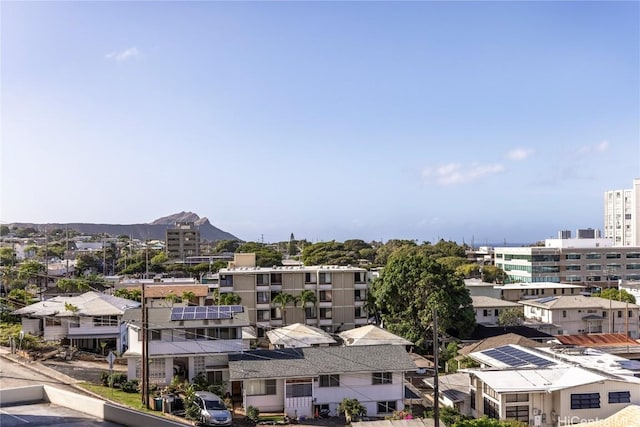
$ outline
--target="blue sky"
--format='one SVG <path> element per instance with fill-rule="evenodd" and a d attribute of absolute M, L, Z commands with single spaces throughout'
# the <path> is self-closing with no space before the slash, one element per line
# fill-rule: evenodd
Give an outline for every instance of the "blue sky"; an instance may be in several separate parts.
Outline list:
<path fill-rule="evenodd" d="M 380 239 L 403 238 L 434 241 L 439 238 L 471 242 L 528 242 L 555 235 L 559 229 L 602 228 L 603 191 L 631 187 L 632 179 L 640 176 L 640 7 L 638 2 L 1 2 L 1 221 L 139 223 L 181 211 L 192 211 L 245 240 L 285 241 L 291 233 L 310 240 Z"/>

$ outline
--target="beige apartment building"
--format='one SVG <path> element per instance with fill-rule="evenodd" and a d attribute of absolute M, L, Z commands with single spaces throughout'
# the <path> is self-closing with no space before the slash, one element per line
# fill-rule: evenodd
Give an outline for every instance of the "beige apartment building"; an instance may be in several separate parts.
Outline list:
<path fill-rule="evenodd" d="M 235 258 L 228 267 L 220 270 L 218 286 L 220 293 L 233 292 L 241 297 L 241 304 L 246 308 L 251 325 L 256 325 L 258 336 L 263 337 L 266 331 L 272 328 L 298 323 L 314 326 L 332 333 L 367 324 L 367 316 L 364 306 L 367 294 L 367 271 L 362 268 L 347 266 L 288 266 L 256 267 L 255 254 L 235 254 Z M 305 308 L 291 303 L 283 308 L 273 300 L 280 292 L 298 296 L 305 290 L 313 291 L 317 299 L 315 304 L 308 303 Z"/>
<path fill-rule="evenodd" d="M 624 189 L 612 190 L 604 192 L 604 237 L 612 239 L 614 246 L 636 246 L 640 245 L 640 179 L 634 179 L 632 189 Z"/>
<path fill-rule="evenodd" d="M 193 222 L 177 222 L 174 227 L 166 230 L 166 252 L 169 259 L 180 259 L 185 260 L 187 257 L 200 256 L 200 232 L 194 224 Z"/>

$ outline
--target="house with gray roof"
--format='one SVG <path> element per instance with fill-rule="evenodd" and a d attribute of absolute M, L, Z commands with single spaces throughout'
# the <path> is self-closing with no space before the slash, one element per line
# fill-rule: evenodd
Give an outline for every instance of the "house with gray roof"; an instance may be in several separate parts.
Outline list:
<path fill-rule="evenodd" d="M 371 346 L 342 346 L 295 348 L 272 350 L 255 350 L 243 353 L 229 355 L 230 380 L 234 389 L 242 387 L 243 407 L 253 406 L 264 412 L 284 412 L 291 417 L 310 417 L 324 409 L 336 413 L 337 407 L 344 398 L 354 398 L 366 407 L 368 416 L 381 417 L 389 415 L 394 411 L 404 409 L 405 372 L 416 370 L 416 366 L 402 345 L 378 345 L 373 352 Z"/>
<path fill-rule="evenodd" d="M 516 302 L 485 296 L 472 296 L 472 303 L 476 316 L 476 324 L 493 325 L 498 325 L 500 315 L 504 310 L 513 309 L 519 309 L 522 313 L 522 305 Z"/>
<path fill-rule="evenodd" d="M 139 302 L 104 294 L 98 292 L 90 291 L 78 296 L 65 297 L 59 296 L 35 303 L 15 311 L 13 313 L 22 317 L 22 324 L 24 332 L 43 337 L 45 341 L 52 341 L 69 340 L 71 345 L 81 350 L 94 351 L 114 350 L 120 352 L 126 344 L 126 335 L 122 326 L 122 317 L 128 309 L 141 306 Z M 102 348 L 102 341 L 107 344 Z"/>

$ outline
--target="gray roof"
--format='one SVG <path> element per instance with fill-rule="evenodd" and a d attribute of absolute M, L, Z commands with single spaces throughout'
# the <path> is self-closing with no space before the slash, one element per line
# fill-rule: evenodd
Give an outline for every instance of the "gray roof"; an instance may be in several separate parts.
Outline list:
<path fill-rule="evenodd" d="M 336 341 L 326 332 L 321 329 L 299 323 L 294 324 L 268 331 L 266 334 L 271 344 L 283 346 L 287 348 L 304 347 L 308 347 L 319 344 L 336 344 Z"/>
<path fill-rule="evenodd" d="M 17 315 L 28 315 L 36 317 L 53 316 L 90 316 L 113 315 L 121 315 L 131 308 L 140 306 L 139 302 L 91 291 L 78 296 L 68 297 L 59 296 L 27 306 L 13 312 Z M 66 311 L 66 304 L 70 304 L 78 308 L 78 312 Z"/>
<path fill-rule="evenodd" d="M 296 349 L 264 350 L 258 350 L 237 354 L 229 354 L 229 362 L 230 380 L 280 378 L 312 377 L 325 374 L 361 373 L 372 372 L 400 372 L 416 370 L 416 366 L 402 346 L 392 345 L 381 345 L 374 348 L 367 346 L 331 347 L 312 347 Z"/>
<path fill-rule="evenodd" d="M 557 295 L 530 300 L 520 301 L 521 304 L 554 310 L 559 309 L 568 309 L 579 308 L 586 309 L 590 308 L 601 309 L 626 309 L 627 303 L 614 300 L 605 299 L 600 297 L 596 297 L 580 295 Z M 638 309 L 638 305 L 628 303 L 628 309 Z"/>
<path fill-rule="evenodd" d="M 522 307 L 522 305 L 516 302 L 508 301 L 496 298 L 485 296 L 471 296 L 473 308 L 499 308 Z"/>

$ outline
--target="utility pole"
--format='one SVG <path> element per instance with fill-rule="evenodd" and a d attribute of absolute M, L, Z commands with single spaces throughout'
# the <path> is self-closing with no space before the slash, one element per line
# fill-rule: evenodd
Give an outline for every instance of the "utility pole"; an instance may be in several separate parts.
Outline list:
<path fill-rule="evenodd" d="M 439 420 L 439 381 L 438 374 L 439 360 L 438 356 L 439 348 L 439 344 L 438 321 L 437 310 L 435 307 L 433 310 L 433 331 L 434 361 L 434 427 L 440 427 Z"/>
<path fill-rule="evenodd" d="M 143 280 L 142 285 L 141 297 L 142 305 L 142 348 L 141 367 L 142 385 L 141 390 L 142 398 L 142 402 L 145 407 L 149 409 L 149 374 L 148 351 L 148 310 L 146 304 L 145 283 Z"/>

